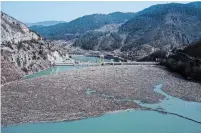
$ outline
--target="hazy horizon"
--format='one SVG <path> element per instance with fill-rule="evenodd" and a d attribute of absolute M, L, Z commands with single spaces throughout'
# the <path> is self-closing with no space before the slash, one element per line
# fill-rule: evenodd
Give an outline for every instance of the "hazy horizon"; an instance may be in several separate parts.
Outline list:
<path fill-rule="evenodd" d="M 1 3 L 1 10 L 11 16 L 25 23 L 33 23 L 47 21 L 64 21 L 68 22 L 85 15 L 95 14 L 97 13 L 106 14 L 114 12 L 137 12 L 149 7 L 153 5 L 160 4 L 172 3 L 172 0 L 171 2 L 165 1 L 156 1 L 152 2 L 148 1 L 144 2 L 140 1 L 122 2 L 118 1 L 119 2 L 103 2 L 105 1 L 99 2 L 92 1 L 90 2 L 79 2 L 75 1 L 75 2 L 66 1 L 58 2 L 54 1 L 46 2 L 48 1 L 43 2 L 39 1 L 29 2 L 25 1 L 17 2 L 6 1 L 2 2 Z M 180 2 L 176 2 L 176 1 L 173 3 L 188 3 L 191 1 Z"/>

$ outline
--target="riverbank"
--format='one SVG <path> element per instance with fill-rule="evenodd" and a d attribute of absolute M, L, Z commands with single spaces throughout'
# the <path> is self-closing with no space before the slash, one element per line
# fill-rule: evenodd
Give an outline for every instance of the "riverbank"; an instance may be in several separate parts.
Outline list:
<path fill-rule="evenodd" d="M 11 83 L 7 84 L 2 87 L 2 125 L 6 126 L 7 125 L 30 122 L 49 121 L 72 120 L 95 116 L 112 111 L 134 108 L 140 108 L 140 106 L 134 102 L 122 101 L 115 101 L 114 99 L 101 97 L 97 95 L 87 95 L 86 92 L 89 89 L 102 93 L 110 95 L 111 94 L 116 98 L 141 100 L 142 102 L 149 103 L 157 103 L 165 97 L 153 91 L 154 86 L 158 84 L 163 84 L 162 90 L 172 96 L 191 101 L 201 102 L 201 84 L 187 81 L 167 71 L 162 66 L 153 66 L 131 65 L 127 66 L 121 65 L 123 66 L 105 66 L 91 67 L 73 70 L 62 73 L 31 79 Z"/>

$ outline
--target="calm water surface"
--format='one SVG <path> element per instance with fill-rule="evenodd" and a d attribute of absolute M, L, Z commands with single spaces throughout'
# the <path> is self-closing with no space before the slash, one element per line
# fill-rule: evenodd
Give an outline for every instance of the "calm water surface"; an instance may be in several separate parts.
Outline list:
<path fill-rule="evenodd" d="M 108 113 L 99 117 L 85 119 L 68 122 L 57 122 L 53 123 L 49 122 L 41 123 L 31 123 L 15 125 L 6 127 L 2 127 L 2 133 L 136 133 L 197 133 L 201 133 L 201 124 L 191 121 L 175 115 L 163 114 L 153 111 L 130 110 L 113 113 Z M 201 121 L 201 103 L 191 102 L 185 101 L 175 97 L 170 96 L 161 90 L 163 85 L 159 83 L 154 89 L 155 92 L 165 96 L 167 98 L 161 100 L 161 102 L 156 104 L 150 104 L 142 103 L 138 100 L 126 99 L 113 99 L 117 101 L 122 101 L 135 102 L 145 107 L 162 110 L 169 112 L 178 114 L 192 119 L 197 121 Z M 25 79 L 33 78 L 41 76 L 48 75 L 69 70 L 81 68 L 87 66 L 57 66 L 25 77 Z M 93 62 L 98 62 L 100 59 L 97 57 L 73 56 L 75 60 L 86 62 L 90 61 Z M 91 89 L 86 90 L 86 95 L 96 94 L 95 90 Z M 114 98 L 113 96 L 109 96 L 104 94 L 99 95 L 108 98 Z"/>
<path fill-rule="evenodd" d="M 178 114 L 182 116 L 184 116 L 191 119 L 201 122 L 201 103 L 197 102 L 191 102 L 187 101 L 171 96 L 167 94 L 161 90 L 162 86 L 162 84 L 160 84 L 155 87 L 154 91 L 165 96 L 166 98 L 159 103 L 154 104 L 150 104 L 142 103 L 139 101 L 135 101 L 135 102 L 144 107 L 150 107 L 148 108 L 163 110 L 172 113 Z"/>
<path fill-rule="evenodd" d="M 77 61 L 88 62 L 100 62 L 100 58 L 98 57 L 89 56 L 79 55 L 71 55 L 73 59 Z M 112 60 L 106 59 L 104 59 L 105 62 L 109 62 Z"/>
<path fill-rule="evenodd" d="M 156 85 L 154 89 L 155 92 L 165 96 L 165 99 L 161 99 L 159 103 L 151 104 L 146 103 L 142 103 L 140 100 L 128 99 L 116 99 L 114 96 L 102 93 L 98 93 L 94 90 L 90 89 L 87 89 L 85 93 L 88 95 L 94 94 L 99 96 L 102 97 L 109 99 L 113 99 L 113 100 L 118 102 L 118 101 L 134 102 L 140 105 L 140 106 L 150 108 L 155 110 L 167 112 L 177 114 L 199 122 L 201 123 L 201 103 L 197 102 L 191 102 L 187 101 L 171 96 L 167 94 L 161 90 L 163 85 L 161 84 L 157 85 Z"/>
<path fill-rule="evenodd" d="M 63 122 L 47 123 L 49 122 L 32 124 L 33 123 L 16 125 L 2 128 L 2 133 L 124 133 L 135 133 L 133 132 L 140 133 L 201 133 L 201 124 L 183 118 L 175 115 L 168 114 L 164 114 L 157 112 L 153 111 L 133 110 L 127 110 L 125 111 L 121 111 L 113 113 L 108 113 L 99 117 L 90 118 L 68 122 Z M 123 99 L 123 101 L 137 102 L 141 105 L 146 107 L 150 107 L 154 109 L 160 107 L 167 111 L 174 112 L 187 116 L 192 119 L 200 120 L 201 114 L 200 103 L 188 102 L 189 107 L 183 108 L 185 101 L 170 96 L 161 90 L 163 84 L 160 84 L 155 87 L 155 89 L 153 90 L 166 96 L 165 100 L 161 100 L 161 103 L 155 104 L 144 104 L 139 101 L 135 100 Z M 89 89 L 85 91 L 86 95 L 96 94 L 96 91 Z M 102 94 L 100 96 L 111 98 L 113 96 L 109 96 Z M 115 99 L 118 101 L 121 99 Z M 191 107 L 193 109 L 187 109 Z M 197 116 L 197 119 L 195 117 L 193 116 Z"/>
<path fill-rule="evenodd" d="M 86 66 L 54 66 L 56 67 L 49 68 L 40 72 L 37 72 L 33 74 L 27 76 L 23 79 L 29 79 L 38 77 L 48 75 L 54 74 L 60 72 L 62 72 L 70 70 L 77 69 L 85 67 L 88 67 Z"/>
<path fill-rule="evenodd" d="M 88 66 L 54 66 L 56 67 L 49 68 L 40 72 L 37 72 L 33 74 L 31 74 L 25 77 L 24 79 L 29 79 L 38 77 L 48 75 L 54 74 L 59 72 L 63 72 L 69 70 L 81 68 L 86 67 Z M 72 55 L 72 58 L 76 60 L 76 61 L 89 62 L 100 62 L 100 58 L 96 57 L 87 56 L 81 55 Z M 104 59 L 105 62 L 109 62 L 112 60 Z"/>
<path fill-rule="evenodd" d="M 152 111 L 151 111 L 129 110 L 131 111 L 126 111 L 114 113 L 106 114 L 100 117 L 84 119 L 75 121 L 67 122 L 44 123 L 28 124 L 24 124 L 2 128 L 2 133 L 136 133 L 191 133 L 200 133 L 201 131 L 201 125 L 197 123 L 172 115 L 166 115 Z"/>

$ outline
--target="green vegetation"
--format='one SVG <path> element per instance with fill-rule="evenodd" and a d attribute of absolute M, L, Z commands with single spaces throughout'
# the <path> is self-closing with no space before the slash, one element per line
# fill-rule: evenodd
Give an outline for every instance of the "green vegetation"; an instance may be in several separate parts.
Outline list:
<path fill-rule="evenodd" d="M 185 4 L 179 4 L 175 3 L 155 5 L 136 13 L 135 17 L 129 20 L 125 23 L 119 28 L 119 34 L 129 34 L 126 38 L 125 43 L 122 48 L 121 50 L 124 51 L 129 51 L 136 48 L 137 46 L 135 45 L 141 45 L 148 44 L 155 47 L 156 48 L 168 47 L 172 45 L 174 45 L 174 47 L 178 47 L 177 44 L 178 44 L 183 45 L 187 45 L 193 41 L 198 39 L 200 37 L 201 25 L 201 8 L 198 8 L 201 3 L 201 2 L 197 2 L 195 7 L 195 3 Z M 177 43 L 176 45 L 175 42 Z"/>
<path fill-rule="evenodd" d="M 194 44 L 187 46 L 189 47 L 184 48 L 183 52 L 187 54 L 196 58 L 200 58 L 201 60 L 201 40 L 197 41 L 199 42 L 192 43 Z"/>
<path fill-rule="evenodd" d="M 103 33 L 99 32 L 87 32 L 87 33 L 83 35 L 80 39 L 75 42 L 74 46 L 79 46 L 84 49 L 91 50 L 89 49 L 94 49 L 94 48 L 98 43 L 98 39 L 101 35 L 102 36 Z"/>
<path fill-rule="evenodd" d="M 161 65 L 163 65 L 167 67 L 170 70 L 174 72 L 176 72 L 182 75 L 184 78 L 194 80 L 201 81 L 201 40 L 198 41 L 193 43 L 189 45 L 183 49 L 174 49 L 169 53 L 165 51 L 160 50 L 153 53 L 139 60 L 140 61 L 156 61 L 161 62 Z"/>
<path fill-rule="evenodd" d="M 187 79 L 189 79 L 201 81 L 201 46 L 201 40 L 188 46 L 182 50 L 180 50 L 172 51 L 174 52 L 170 55 L 168 57 L 162 64 L 163 64 L 169 68 L 171 70 L 179 73 Z"/>
<path fill-rule="evenodd" d="M 114 12 L 116 13 L 106 14 L 97 14 L 87 15 L 76 19 L 68 23 L 61 23 L 51 26 L 33 26 L 29 28 L 33 30 L 40 34 L 46 38 L 54 40 L 63 39 L 71 39 L 76 37 L 77 35 L 75 34 L 80 34 L 90 30 L 96 29 L 101 27 L 105 25 L 106 24 L 117 24 L 122 23 L 131 18 L 134 16 L 134 13 L 128 13 Z"/>

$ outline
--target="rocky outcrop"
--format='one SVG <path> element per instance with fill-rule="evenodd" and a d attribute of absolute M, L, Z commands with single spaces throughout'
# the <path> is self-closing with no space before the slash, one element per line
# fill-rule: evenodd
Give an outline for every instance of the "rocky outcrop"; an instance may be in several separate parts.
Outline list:
<path fill-rule="evenodd" d="M 14 72 L 18 72 L 23 75 L 30 74 L 37 72 L 50 67 L 53 62 L 58 59 L 63 59 L 64 55 L 65 57 L 65 52 L 60 49 L 56 46 L 53 43 L 44 41 L 29 40 L 27 41 L 22 41 L 18 43 L 14 43 L 8 42 L 6 44 L 2 44 L 1 47 L 1 56 L 5 64 L 12 65 L 10 74 L 9 74 L 5 72 L 6 75 L 4 75 L 4 72 L 2 72 L 2 77 L 4 77 L 3 84 L 6 80 L 7 79 L 11 79 L 9 78 L 13 76 L 12 70 Z M 7 71 L 6 70 L 4 66 L 4 63 L 2 63 L 2 71 Z M 18 76 L 20 77 L 16 77 L 16 79 L 19 79 L 23 76 Z M 56 52 L 58 56 L 54 56 Z"/>
<path fill-rule="evenodd" d="M 40 36 L 38 35 L 34 32 L 30 30 L 26 27 L 26 25 L 12 17 L 2 12 L 1 13 L 1 42 L 4 43 L 9 42 L 16 43 L 21 41 L 35 39 L 35 40 L 40 39 Z"/>
<path fill-rule="evenodd" d="M 2 74 L 1 77 L 2 83 L 10 82 L 11 81 L 21 79 L 24 75 L 33 73 L 47 68 L 51 66 L 51 63 L 55 60 L 52 60 L 52 58 L 56 60 L 56 58 L 63 58 L 65 55 L 63 50 L 49 41 L 45 41 L 40 38 L 40 36 L 28 29 L 24 24 L 2 12 L 1 15 L 2 22 L 1 25 L 1 58 L 2 62 L 1 67 Z M 59 57 L 54 56 L 55 50 L 58 54 L 59 52 Z"/>

